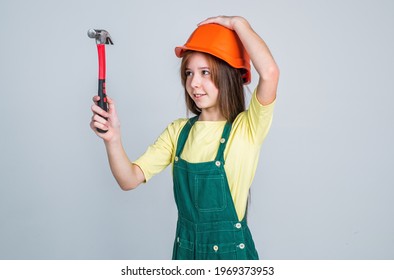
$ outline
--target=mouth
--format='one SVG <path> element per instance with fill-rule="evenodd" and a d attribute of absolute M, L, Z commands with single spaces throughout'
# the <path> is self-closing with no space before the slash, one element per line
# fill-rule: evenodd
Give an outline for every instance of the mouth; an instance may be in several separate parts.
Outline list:
<path fill-rule="evenodd" d="M 195 93 L 194 95 L 193 93 L 193 97 L 196 99 L 200 99 L 202 97 L 208 95 L 206 94 L 199 94 Z"/>

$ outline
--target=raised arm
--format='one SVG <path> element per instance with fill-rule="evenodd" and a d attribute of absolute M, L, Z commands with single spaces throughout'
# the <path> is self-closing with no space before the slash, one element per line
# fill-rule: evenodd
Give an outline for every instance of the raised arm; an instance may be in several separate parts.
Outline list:
<path fill-rule="evenodd" d="M 95 103 L 92 107 L 93 116 L 90 125 L 95 134 L 104 140 L 105 145 L 110 166 L 112 173 L 122 190 L 130 190 L 135 188 L 143 182 L 145 181 L 145 176 L 141 169 L 136 165 L 131 163 L 124 150 L 121 139 L 120 124 L 116 111 L 114 101 L 107 96 L 109 107 L 108 113 L 96 105 L 100 97 L 96 96 L 92 99 Z M 98 133 L 97 128 L 108 131 L 105 133 Z"/>
<path fill-rule="evenodd" d="M 216 23 L 222 25 L 235 31 L 239 37 L 250 57 L 252 63 L 259 75 L 259 80 L 257 88 L 257 98 L 262 105 L 267 105 L 273 102 L 276 97 L 277 88 L 279 77 L 279 69 L 268 47 L 264 41 L 252 28 L 245 18 L 237 16 L 219 16 L 215 17 L 209 18 L 199 24 L 199 25 L 211 23 Z"/>

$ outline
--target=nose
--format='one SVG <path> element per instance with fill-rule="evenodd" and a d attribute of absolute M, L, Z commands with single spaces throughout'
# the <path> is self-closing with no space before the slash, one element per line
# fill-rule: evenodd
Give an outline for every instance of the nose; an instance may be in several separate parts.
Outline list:
<path fill-rule="evenodd" d="M 192 74 L 191 81 L 191 87 L 194 88 L 199 88 L 201 84 L 201 78 L 198 74 L 194 74 L 193 76 Z"/>

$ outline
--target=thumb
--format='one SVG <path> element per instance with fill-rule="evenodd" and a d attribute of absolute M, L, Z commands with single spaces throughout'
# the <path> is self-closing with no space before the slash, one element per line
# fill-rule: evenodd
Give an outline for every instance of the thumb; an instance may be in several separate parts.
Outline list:
<path fill-rule="evenodd" d="M 109 108 L 110 111 L 115 112 L 116 112 L 115 105 L 115 104 L 114 100 L 107 96 L 107 101 Z"/>

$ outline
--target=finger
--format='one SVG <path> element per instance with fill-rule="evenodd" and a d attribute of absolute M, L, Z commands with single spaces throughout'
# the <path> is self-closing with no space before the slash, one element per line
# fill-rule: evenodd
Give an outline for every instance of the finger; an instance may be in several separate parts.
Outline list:
<path fill-rule="evenodd" d="M 96 114 L 98 114 L 105 118 L 108 118 L 109 117 L 109 113 L 104 110 L 100 107 L 96 105 L 92 105 L 91 108 L 92 112 Z"/>
<path fill-rule="evenodd" d="M 211 23 L 219 23 L 219 24 L 227 17 L 219 15 L 221 16 L 218 16 L 210 17 L 199 23 L 198 25 L 201 25 Z"/>
<path fill-rule="evenodd" d="M 114 100 L 107 96 L 107 101 L 109 108 L 109 109 L 111 112 L 115 112 L 116 111 L 115 107 L 115 103 Z"/>
<path fill-rule="evenodd" d="M 109 127 L 108 126 L 98 122 L 93 122 L 93 126 L 94 128 L 98 128 L 102 130 L 107 131 L 109 130 Z"/>
<path fill-rule="evenodd" d="M 231 17 L 227 16 L 215 16 L 217 17 L 212 17 L 208 18 L 197 25 L 199 26 L 201 25 L 213 23 L 218 24 L 230 29 L 233 29 L 231 22 Z"/>
<path fill-rule="evenodd" d="M 91 121 L 90 124 L 89 124 L 91 129 L 94 130 L 95 129 L 93 123 L 93 121 Z"/>
<path fill-rule="evenodd" d="M 113 104 L 115 103 L 114 100 L 107 95 L 107 102 Z"/>
<path fill-rule="evenodd" d="M 91 129 L 95 132 L 96 135 L 100 136 L 100 133 L 98 133 L 97 128 L 94 123 L 93 120 L 90 124 Z"/>
<path fill-rule="evenodd" d="M 105 125 L 108 125 L 108 121 L 106 119 L 101 116 L 97 114 L 94 114 L 92 118 L 92 121 L 101 123 Z"/>
<path fill-rule="evenodd" d="M 197 24 L 198 26 L 211 23 L 215 23 L 215 20 L 212 16 L 211 18 L 207 18 L 207 19 Z"/>
<path fill-rule="evenodd" d="M 96 95 L 96 96 L 93 97 L 92 100 L 97 106 L 98 104 L 99 99 L 100 101 L 100 97 Z"/>

